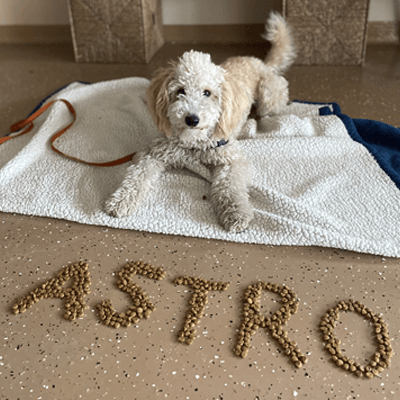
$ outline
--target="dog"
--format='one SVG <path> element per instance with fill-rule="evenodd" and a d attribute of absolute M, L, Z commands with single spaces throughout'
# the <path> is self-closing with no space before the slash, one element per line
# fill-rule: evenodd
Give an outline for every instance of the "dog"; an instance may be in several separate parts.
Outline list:
<path fill-rule="evenodd" d="M 221 225 L 229 232 L 241 232 L 247 228 L 254 214 L 249 198 L 248 190 L 252 174 L 252 165 L 241 151 L 238 139 L 254 137 L 256 130 L 256 121 L 249 117 L 252 105 L 256 106 L 258 116 L 262 118 L 278 114 L 289 103 L 288 82 L 282 75 L 294 61 L 296 53 L 289 26 L 280 14 L 272 12 L 266 23 L 263 38 L 271 42 L 272 46 L 264 61 L 254 57 L 232 57 L 220 65 L 214 64 L 209 54 L 191 50 L 183 54 L 179 61 L 171 62 L 169 67 L 158 70 L 148 86 L 145 97 L 148 108 L 156 126 L 164 137 L 155 141 L 150 148 L 137 154 L 122 183 L 106 202 L 105 211 L 113 217 L 126 217 L 135 211 L 167 167 L 196 169 L 207 167 L 210 172 L 210 198 Z"/>

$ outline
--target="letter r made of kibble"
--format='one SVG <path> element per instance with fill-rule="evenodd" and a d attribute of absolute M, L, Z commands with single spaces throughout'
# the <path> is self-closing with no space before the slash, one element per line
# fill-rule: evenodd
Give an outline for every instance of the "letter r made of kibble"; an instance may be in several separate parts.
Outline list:
<path fill-rule="evenodd" d="M 290 357 L 291 361 L 297 368 L 301 368 L 302 365 L 307 362 L 307 358 L 302 354 L 297 346 L 296 342 L 292 341 L 287 337 L 287 332 L 281 327 L 289 321 L 291 315 L 297 312 L 298 304 L 297 297 L 287 286 L 270 283 L 266 283 L 261 281 L 248 286 L 244 294 L 243 301 L 243 315 L 241 324 L 238 331 L 237 343 L 235 347 L 235 354 L 244 358 L 247 356 L 250 348 L 250 338 L 260 327 L 265 328 L 269 331 L 272 337 L 276 340 L 286 356 Z M 260 314 L 260 302 L 261 294 L 264 289 L 281 295 L 281 307 L 269 318 L 265 317 Z"/>

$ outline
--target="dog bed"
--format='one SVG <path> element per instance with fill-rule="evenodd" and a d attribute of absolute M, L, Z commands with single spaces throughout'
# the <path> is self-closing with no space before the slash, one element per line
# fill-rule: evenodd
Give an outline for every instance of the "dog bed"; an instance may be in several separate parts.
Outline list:
<path fill-rule="evenodd" d="M 112 218 L 103 211 L 104 202 L 116 189 L 122 181 L 128 164 L 106 167 L 87 165 L 64 157 L 51 149 L 50 139 L 54 133 L 71 123 L 72 115 L 64 103 L 58 101 L 37 119 L 31 132 L 3 143 L 0 147 L 0 210 L 4 212 L 58 218 L 86 224 L 193 237 L 210 238 L 237 242 L 275 245 L 320 246 L 338 248 L 386 256 L 400 257 L 400 130 L 377 121 L 355 120 L 343 114 L 337 104 L 313 104 L 294 102 L 279 116 L 260 121 L 256 138 L 241 140 L 241 146 L 255 166 L 255 175 L 250 191 L 251 201 L 255 209 L 255 218 L 244 233 L 227 233 L 219 224 L 208 199 L 209 185 L 207 181 L 208 171 L 168 170 L 162 177 L 157 188 L 132 216 L 120 219 Z M 60 98 L 68 100 L 76 110 L 76 123 L 56 141 L 57 148 L 69 155 L 91 162 L 99 163 L 117 159 L 149 145 L 159 134 L 153 124 L 144 102 L 144 94 L 149 81 L 143 78 L 128 78 L 92 84 L 73 83 L 46 99 L 44 103 Z"/>

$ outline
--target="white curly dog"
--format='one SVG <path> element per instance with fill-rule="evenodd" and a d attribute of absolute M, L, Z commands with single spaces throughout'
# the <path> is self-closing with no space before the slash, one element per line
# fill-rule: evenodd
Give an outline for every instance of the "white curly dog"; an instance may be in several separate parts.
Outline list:
<path fill-rule="evenodd" d="M 238 232 L 245 230 L 253 217 L 253 210 L 249 200 L 248 187 L 251 181 L 252 165 L 241 152 L 238 138 L 253 136 L 256 130 L 256 121 L 249 118 L 252 105 L 256 106 L 258 116 L 263 117 L 277 114 L 289 103 L 288 82 L 282 75 L 294 61 L 295 51 L 289 26 L 279 13 L 271 13 L 266 25 L 266 33 L 262 36 L 273 44 L 264 62 L 254 57 L 232 57 L 219 66 L 212 63 L 210 55 L 192 50 L 183 54 L 179 61 L 170 63 L 170 67 L 158 70 L 151 81 L 146 93 L 146 103 L 158 129 L 166 136 L 153 142 L 150 149 L 137 153 L 122 183 L 107 201 L 105 207 L 107 213 L 115 217 L 125 217 L 135 212 L 140 202 L 144 201 L 166 167 L 195 169 L 207 167 L 210 172 L 210 198 L 221 224 L 227 231 Z"/>

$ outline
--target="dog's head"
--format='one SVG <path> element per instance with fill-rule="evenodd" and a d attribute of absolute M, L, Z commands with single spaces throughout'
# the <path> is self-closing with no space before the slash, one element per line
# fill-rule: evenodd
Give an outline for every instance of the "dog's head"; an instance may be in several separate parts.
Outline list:
<path fill-rule="evenodd" d="M 175 136 L 185 141 L 195 142 L 210 138 L 214 132 L 221 116 L 223 95 L 225 80 L 225 70 L 211 61 L 210 55 L 192 50 L 183 54 L 179 61 L 171 63 L 169 68 L 158 70 L 151 82 L 146 93 L 146 101 L 149 109 L 159 130 L 167 137 Z"/>

